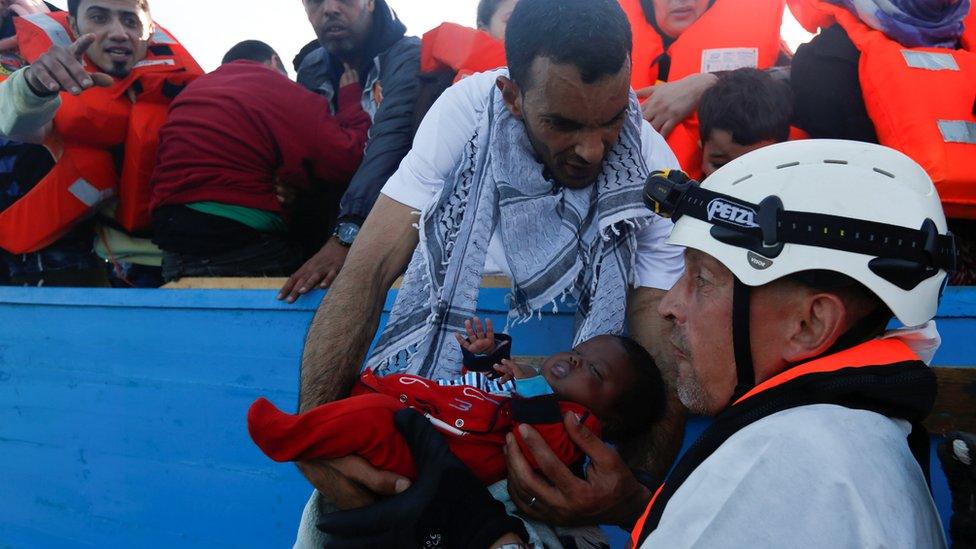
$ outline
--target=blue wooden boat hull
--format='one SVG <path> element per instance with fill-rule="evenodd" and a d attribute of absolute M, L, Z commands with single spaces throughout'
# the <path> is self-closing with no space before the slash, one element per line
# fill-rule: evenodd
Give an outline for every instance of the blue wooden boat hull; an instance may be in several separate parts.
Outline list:
<path fill-rule="evenodd" d="M 299 361 L 305 333 L 322 294 L 307 296 L 294 305 L 278 304 L 272 291 L 216 290 L 97 290 L 0 288 L 0 547 L 281 547 L 290 545 L 310 488 L 292 466 L 272 463 L 249 441 L 244 414 L 255 397 L 266 396 L 287 410 L 296 402 Z M 950 289 L 940 313 L 940 325 L 946 342 L 936 362 L 947 367 L 976 365 L 976 289 Z M 520 355 L 545 355 L 566 347 L 571 338 L 573 315 L 567 310 L 514 328 L 515 352 Z M 483 289 L 484 313 L 504 325 L 505 289 Z M 944 519 L 948 511 L 948 492 L 938 464 L 933 462 L 933 487 Z M 704 422 L 695 421 L 688 438 L 700 431 Z"/>

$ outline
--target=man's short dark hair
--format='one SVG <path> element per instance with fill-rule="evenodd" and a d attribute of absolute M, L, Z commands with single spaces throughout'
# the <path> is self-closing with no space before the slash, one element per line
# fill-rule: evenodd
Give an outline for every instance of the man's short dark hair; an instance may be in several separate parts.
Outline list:
<path fill-rule="evenodd" d="M 477 7 L 477 26 L 486 28 L 490 25 L 491 21 L 498 9 L 500 5 L 504 0 L 480 0 L 480 1 Z"/>
<path fill-rule="evenodd" d="M 265 63 L 278 55 L 271 46 L 261 41 L 255 40 L 245 40 L 230 48 L 224 56 L 222 60 L 222 64 L 240 60 L 246 60 Z"/>
<path fill-rule="evenodd" d="M 628 60 L 632 47 L 632 32 L 626 16 L 616 0 L 521 0 L 514 9 L 506 31 L 506 52 L 511 78 L 524 90 L 530 86 L 530 69 L 536 58 L 543 57 L 558 63 L 571 63 L 579 69 L 584 83 L 592 83 L 604 77 L 617 74 Z"/>
<path fill-rule="evenodd" d="M 603 418 L 604 437 L 615 442 L 626 441 L 641 433 L 647 432 L 663 417 L 667 398 L 666 388 L 660 370 L 647 350 L 639 343 L 629 337 L 617 336 L 616 338 L 626 352 L 629 363 L 635 374 L 635 381 L 625 389 L 613 407 L 615 417 Z"/>
<path fill-rule="evenodd" d="M 73 17 L 77 17 L 78 13 L 78 9 L 82 1 L 83 0 L 68 0 L 68 10 L 69 14 Z M 148 0 L 140 0 L 139 4 L 145 11 L 149 12 L 149 7 Z"/>
<path fill-rule="evenodd" d="M 710 137 L 713 130 L 723 130 L 730 133 L 735 143 L 746 146 L 769 140 L 782 143 L 788 139 L 793 115 L 792 92 L 784 83 L 775 81 L 767 74 L 754 68 L 742 68 L 723 75 L 702 97 L 698 110 L 701 142 L 705 143 Z"/>

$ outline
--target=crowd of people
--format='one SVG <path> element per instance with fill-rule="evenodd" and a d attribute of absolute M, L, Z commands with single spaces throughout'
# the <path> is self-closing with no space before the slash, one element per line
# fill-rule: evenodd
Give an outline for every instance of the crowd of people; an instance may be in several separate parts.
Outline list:
<path fill-rule="evenodd" d="M 936 386 L 929 363 L 939 340 L 932 320 L 946 282 L 974 283 L 976 24 L 964 0 L 481 0 L 475 29 L 446 23 L 419 39 L 411 36 L 385 0 L 302 0 L 316 37 L 294 60 L 298 82 L 290 81 L 279 54 L 258 40 L 236 44 L 213 73 L 205 74 L 175 38 L 153 21 L 148 0 L 70 0 L 65 13 L 37 0 L 0 0 L 4 79 L 0 86 L 1 170 L 0 239 L 7 283 L 20 285 L 153 286 L 186 277 L 287 276 L 278 298 L 291 302 L 318 287 L 330 287 L 309 329 L 301 365 L 299 414 L 286 414 L 259 400 L 249 417 L 254 440 L 274 459 L 294 460 L 316 490 L 305 510 L 296 546 L 513 547 L 592 543 L 596 524 L 618 524 L 641 546 L 945 546 L 945 536 L 926 484 L 928 440 L 921 422 L 932 408 Z M 576 310 L 572 350 L 553 356 L 538 371 L 497 355 L 509 346 L 474 316 L 483 276 L 495 272 L 511 279 L 509 322 L 520 323 L 570 298 Z M 779 37 L 785 5 L 817 36 L 793 55 Z M 716 417 L 696 445 L 675 464 L 687 412 Z M 403 278 L 386 326 L 369 354 L 389 288 Z"/>
<path fill-rule="evenodd" d="M 381 193 L 414 145 L 423 148 L 422 122 L 443 91 L 463 78 L 506 66 L 505 29 L 518 0 L 481 0 L 474 15 L 478 29 L 446 23 L 419 38 L 410 37 L 385 0 L 370 2 L 303 1 L 315 37 L 294 60 L 298 83 L 288 83 L 281 58 L 269 45 L 250 40 L 232 47 L 218 70 L 207 77 L 178 41 L 152 20 L 149 2 L 94 4 L 70 2 L 67 14 L 40 0 L 0 1 L 0 44 L 5 96 L 0 163 L 0 283 L 15 285 L 153 287 L 184 277 L 288 277 L 278 298 L 292 302 L 312 289 L 330 286 L 344 264 L 348 251 Z M 911 97 L 911 80 L 888 82 L 886 70 L 860 70 L 862 51 L 876 58 L 889 46 L 969 51 L 975 26 L 966 27 L 968 1 L 878 4 L 869 1 L 789 0 L 789 8 L 816 37 L 792 54 L 779 37 L 786 0 L 620 0 L 632 30 L 632 86 L 641 101 L 642 116 L 666 138 L 682 169 L 698 180 L 741 154 L 768 144 L 806 137 L 848 139 L 890 145 L 919 161 L 937 183 L 963 255 L 951 283 L 976 284 L 971 181 L 961 159 L 970 153 L 963 104 L 965 77 L 947 84 L 946 112 L 890 115 Z M 913 130 L 924 117 L 944 121 L 933 134 Z M 87 182 L 82 198 L 69 190 L 80 180 Z M 94 115 L 114 122 L 88 123 Z M 255 71 L 269 64 L 274 74 Z"/>

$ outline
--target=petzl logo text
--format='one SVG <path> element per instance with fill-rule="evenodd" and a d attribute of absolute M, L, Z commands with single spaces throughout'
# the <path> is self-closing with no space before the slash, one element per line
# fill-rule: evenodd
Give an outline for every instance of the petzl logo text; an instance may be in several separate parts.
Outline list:
<path fill-rule="evenodd" d="M 757 270 L 764 270 L 769 268 L 773 265 L 773 261 L 749 250 L 747 257 L 750 266 Z"/>
<path fill-rule="evenodd" d="M 755 228 L 759 226 L 756 222 L 756 212 L 750 208 L 745 207 L 722 199 L 716 198 L 709 203 L 707 208 L 708 220 L 711 221 L 718 219 L 730 224 L 736 225 L 747 228 Z"/>

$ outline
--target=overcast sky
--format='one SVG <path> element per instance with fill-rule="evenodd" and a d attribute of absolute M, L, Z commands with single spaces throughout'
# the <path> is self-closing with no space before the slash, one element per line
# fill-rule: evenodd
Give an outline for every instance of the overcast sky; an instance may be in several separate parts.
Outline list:
<path fill-rule="evenodd" d="M 225 51 L 242 39 L 259 39 L 268 43 L 278 51 L 290 68 L 291 60 L 302 46 L 314 38 L 300 0 L 150 0 L 154 19 L 173 33 L 190 51 L 207 71 L 216 68 Z M 444 21 L 448 21 L 474 26 L 477 0 L 387 0 L 408 27 L 408 32 L 418 36 Z M 788 44 L 793 47 L 808 40 L 808 36 L 790 16 L 782 33 Z M 53 0 L 54 5 L 65 6 L 67 0 Z"/>

